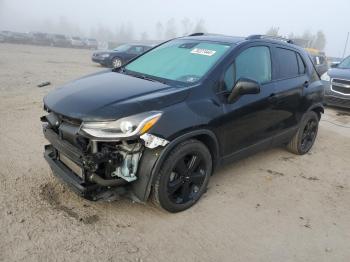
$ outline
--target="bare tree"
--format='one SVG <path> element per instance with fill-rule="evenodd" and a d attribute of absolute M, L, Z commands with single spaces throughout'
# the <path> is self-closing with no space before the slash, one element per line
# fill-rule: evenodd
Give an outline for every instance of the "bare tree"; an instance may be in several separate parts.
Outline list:
<path fill-rule="evenodd" d="M 181 22 L 182 26 L 182 33 L 183 35 L 187 35 L 191 33 L 193 29 L 193 22 L 187 17 L 185 18 L 183 18 Z"/>
<path fill-rule="evenodd" d="M 324 33 L 322 32 L 324 31 L 318 31 L 314 39 L 313 43 L 313 47 L 320 50 L 324 50 L 326 43 L 326 37 Z"/>
<path fill-rule="evenodd" d="M 165 38 L 168 39 L 174 38 L 178 35 L 177 34 L 176 22 L 174 18 L 172 18 L 168 20 L 166 24 L 165 34 Z"/>
<path fill-rule="evenodd" d="M 207 32 L 205 25 L 205 21 L 204 19 L 200 19 L 196 24 L 193 31 L 199 33 L 197 32 L 203 33 Z"/>
<path fill-rule="evenodd" d="M 149 40 L 149 37 L 147 32 L 143 32 L 141 35 L 141 39 L 142 41 L 146 41 Z"/>
<path fill-rule="evenodd" d="M 279 27 L 276 27 L 272 26 L 268 31 L 267 29 L 266 35 L 271 36 L 279 36 Z"/>
<path fill-rule="evenodd" d="M 159 21 L 158 23 L 157 21 L 156 28 L 156 37 L 159 41 L 160 40 L 164 39 L 164 28 L 163 24 Z"/>

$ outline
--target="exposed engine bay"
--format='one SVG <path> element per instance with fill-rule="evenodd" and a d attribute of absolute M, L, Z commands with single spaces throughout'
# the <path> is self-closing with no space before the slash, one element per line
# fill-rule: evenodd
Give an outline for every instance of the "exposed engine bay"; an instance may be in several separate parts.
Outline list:
<path fill-rule="evenodd" d="M 51 143 L 50 148 L 52 152 L 50 157 L 62 163 L 76 175 L 85 184 L 97 184 L 103 187 L 111 187 L 129 183 L 137 180 L 137 174 L 139 163 L 145 149 L 149 148 L 151 149 L 160 146 L 164 146 L 169 142 L 150 134 L 143 134 L 142 136 L 131 139 L 127 139 L 119 141 L 96 141 L 81 134 L 80 130 L 81 122 L 76 120 L 66 118 L 52 112 L 47 115 L 42 117 L 43 127 L 43 131 L 47 140 Z"/>

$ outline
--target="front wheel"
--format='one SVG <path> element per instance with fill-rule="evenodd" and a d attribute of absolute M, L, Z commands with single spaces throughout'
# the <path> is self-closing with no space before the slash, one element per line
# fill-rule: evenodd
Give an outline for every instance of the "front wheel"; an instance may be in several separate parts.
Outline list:
<path fill-rule="evenodd" d="M 300 155 L 306 154 L 312 147 L 315 141 L 318 131 L 319 119 L 318 115 L 314 112 L 312 111 L 308 111 L 304 116 L 300 126 L 297 132 L 287 146 L 288 149 L 293 153 Z"/>
<path fill-rule="evenodd" d="M 207 147 L 202 143 L 196 140 L 188 140 L 176 146 L 165 161 L 159 173 L 156 178 L 155 184 L 153 188 L 153 202 L 158 206 L 170 212 L 179 212 L 187 209 L 196 203 L 204 193 L 206 190 L 212 170 L 212 157 Z"/>
<path fill-rule="evenodd" d="M 112 59 L 112 67 L 114 68 L 118 68 L 122 66 L 122 60 L 120 58 L 116 57 Z"/>

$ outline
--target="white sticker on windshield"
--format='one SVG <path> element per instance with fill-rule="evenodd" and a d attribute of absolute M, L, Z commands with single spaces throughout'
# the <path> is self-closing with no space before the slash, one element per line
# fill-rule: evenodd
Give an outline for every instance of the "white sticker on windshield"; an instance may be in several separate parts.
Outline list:
<path fill-rule="evenodd" d="M 213 56 L 216 52 L 217 51 L 207 49 L 195 48 L 191 51 L 192 54 L 196 54 L 208 56 Z"/>

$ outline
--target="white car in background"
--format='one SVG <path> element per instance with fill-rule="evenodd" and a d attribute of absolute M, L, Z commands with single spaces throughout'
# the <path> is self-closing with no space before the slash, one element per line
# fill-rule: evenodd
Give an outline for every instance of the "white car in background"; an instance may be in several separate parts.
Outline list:
<path fill-rule="evenodd" d="M 71 46 L 74 47 L 79 48 L 83 48 L 85 45 L 83 41 L 80 37 L 74 36 L 73 36 L 69 38 Z"/>

